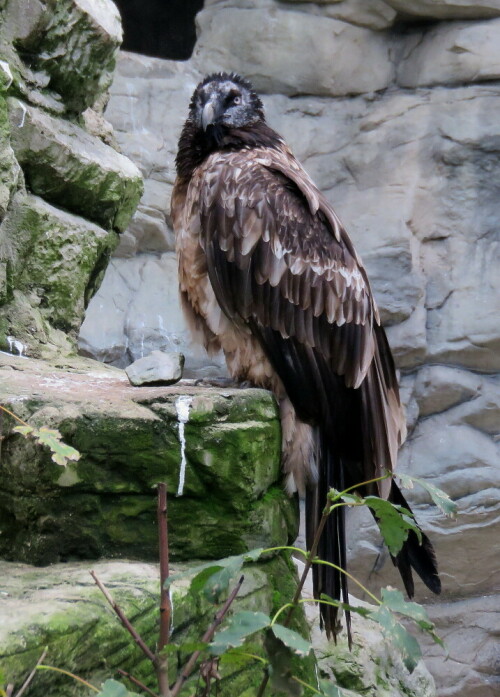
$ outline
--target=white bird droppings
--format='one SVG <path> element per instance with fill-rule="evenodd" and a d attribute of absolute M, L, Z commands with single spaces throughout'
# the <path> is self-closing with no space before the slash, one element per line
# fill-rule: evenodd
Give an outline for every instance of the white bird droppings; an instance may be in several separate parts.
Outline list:
<path fill-rule="evenodd" d="M 181 460 L 177 496 L 182 496 L 184 487 L 186 467 L 186 454 L 185 425 L 189 419 L 189 414 L 193 398 L 192 396 L 182 395 L 176 399 L 175 404 L 179 426 L 179 437 L 181 452 Z"/>

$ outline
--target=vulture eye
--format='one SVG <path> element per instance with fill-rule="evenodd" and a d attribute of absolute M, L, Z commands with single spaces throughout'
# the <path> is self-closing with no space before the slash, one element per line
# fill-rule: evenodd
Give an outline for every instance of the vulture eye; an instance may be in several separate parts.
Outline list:
<path fill-rule="evenodd" d="M 232 90 L 228 93 L 228 94 L 225 101 L 228 106 L 237 105 L 241 104 L 242 103 L 242 99 L 241 95 L 238 91 Z"/>

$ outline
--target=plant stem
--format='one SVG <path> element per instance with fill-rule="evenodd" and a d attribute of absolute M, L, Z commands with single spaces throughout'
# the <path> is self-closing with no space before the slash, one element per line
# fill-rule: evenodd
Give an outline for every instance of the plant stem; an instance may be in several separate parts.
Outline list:
<path fill-rule="evenodd" d="M 29 426 L 29 424 L 23 420 L 11 411 L 4 406 L 0 404 L 0 410 L 1 410 L 6 413 L 12 417 L 20 423 L 25 426 Z"/>
<path fill-rule="evenodd" d="M 129 680 L 141 689 L 149 694 L 153 697 L 158 697 L 158 695 L 153 691 L 136 678 L 127 672 L 122 669 L 118 669 L 118 673 Z"/>
<path fill-rule="evenodd" d="M 321 695 L 322 693 L 320 692 L 314 687 L 310 685 L 296 676 L 292 676 L 292 678 L 291 679 L 295 681 L 304 687 L 310 689 L 313 693 Z"/>
<path fill-rule="evenodd" d="M 358 580 L 352 575 L 341 567 L 334 564 L 325 560 L 317 559 L 313 563 L 326 565 L 331 567 L 335 569 L 345 575 L 357 585 L 361 589 L 373 600 L 379 605 L 382 605 L 382 601 L 381 601 L 372 593 Z"/>
<path fill-rule="evenodd" d="M 48 651 L 48 647 L 45 648 L 32 671 L 31 672 L 19 690 L 14 697 L 20 697 L 26 690 L 35 676 L 38 666 L 43 663 Z"/>
<path fill-rule="evenodd" d="M 157 666 L 157 658 L 148 647 L 120 608 L 104 585 L 93 570 L 89 572 L 97 585 L 125 628 L 130 634 L 136 643 L 148 659 L 152 662 L 155 667 Z"/>
<path fill-rule="evenodd" d="M 234 600 L 241 587 L 245 577 L 242 575 L 235 587 L 228 597 L 222 608 L 216 614 L 213 622 L 206 631 L 201 640 L 204 643 L 209 643 L 213 637 L 217 628 L 221 623 L 230 606 Z M 175 684 L 170 693 L 170 697 L 176 697 L 191 673 L 201 652 L 202 651 L 195 651 L 188 660 L 181 672 Z"/>
<path fill-rule="evenodd" d="M 42 664 L 37 665 L 37 670 L 47 670 L 57 672 L 68 676 L 79 682 L 84 685 L 88 688 L 99 694 L 100 690 L 90 683 L 86 681 L 78 676 L 68 671 L 55 667 Z"/>
<path fill-rule="evenodd" d="M 161 651 L 165 647 L 169 640 L 171 612 L 171 608 L 169 592 L 165 587 L 166 582 L 169 576 L 169 556 L 168 533 L 167 510 L 167 491 L 165 483 L 158 483 L 158 501 L 157 512 L 159 543 L 160 571 L 160 626 L 156 660 L 157 660 L 157 674 L 159 690 L 161 697 L 169 697 L 170 693 L 169 689 L 168 670 L 168 654 L 161 656 Z"/>

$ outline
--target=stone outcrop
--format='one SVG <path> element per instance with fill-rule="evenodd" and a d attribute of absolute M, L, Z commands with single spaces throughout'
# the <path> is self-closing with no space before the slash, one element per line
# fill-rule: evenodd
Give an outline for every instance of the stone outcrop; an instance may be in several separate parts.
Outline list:
<path fill-rule="evenodd" d="M 45 569 L 28 569 L 21 564 L 0 562 L 0 571 L 5 580 L 0 605 L 3 620 L 0 626 L 0 654 L 6 678 L 20 685 L 47 646 L 46 663 L 75 673 L 97 686 L 119 668 L 128 671 L 154 690 L 155 680 L 150 666 L 124 629 L 120 626 L 88 573 L 92 569 L 105 584 L 147 644 L 153 649 L 157 638 L 159 573 L 156 565 L 129 561 L 101 561 L 57 564 Z M 350 654 L 345 637 L 341 637 L 336 648 L 323 642 L 318 652 L 318 667 L 322 674 L 334 679 L 347 697 L 399 697 L 403 694 L 412 697 L 435 697 L 433 680 L 421 662 L 412 674 L 405 669 L 397 652 L 388 648 L 375 623 L 355 615 L 352 622 L 356 649 Z M 279 557 L 263 562 L 247 564 L 243 568 L 245 578 L 232 610 L 247 610 L 273 614 L 289 600 L 296 582 L 294 570 L 285 559 Z M 189 591 L 189 583 L 194 575 L 183 565 L 173 564 L 170 573 L 185 573 L 185 577 L 172 584 L 173 626 L 171 643 L 182 646 L 183 642 L 196 642 L 212 621 L 215 607 L 199 592 Z M 218 669 L 221 679 L 217 690 L 224 697 L 254 697 L 262 678 L 262 666 L 255 661 L 242 666 L 237 663 L 221 663 Z M 38 673 L 30 688 L 30 697 L 78 697 L 83 694 L 80 686 L 69 677 L 43 671 Z M 277 675 L 283 668 L 278 651 L 260 633 L 247 639 L 245 651 L 269 658 Z M 293 664 L 293 675 L 315 685 L 316 675 L 311 657 L 303 659 L 288 656 L 287 669 Z M 170 677 L 174 679 L 179 664 L 186 660 L 185 652 L 177 651 L 169 655 Z M 191 694 L 199 677 L 193 675 L 182 694 Z M 281 697 L 285 692 L 270 685 L 265 693 L 272 697 Z M 294 625 L 297 630 L 307 634 L 307 627 L 302 616 Z M 317 640 L 322 637 L 316 628 Z"/>
<path fill-rule="evenodd" d="M 280 482 L 280 427 L 274 400 L 266 391 L 230 389 L 221 392 L 182 384 L 172 387 L 132 387 L 123 371 L 101 365 L 87 359 L 69 359 L 66 364 L 2 357 L 0 402 L 32 425 L 58 428 L 66 441 L 81 453 L 81 458 L 63 468 L 51 461 L 46 449 L 10 431 L 13 422 L 3 428 L 2 469 L 5 479 L 1 495 L 1 557 L 11 560 L 42 564 L 71 559 L 124 556 L 141 559 L 154 559 L 157 554 L 156 513 L 153 488 L 158 481 L 166 481 L 170 493 L 169 514 L 174 522 L 169 539 L 172 559 L 218 558 L 258 548 L 292 543 L 298 530 L 295 503 L 286 496 Z"/>
<path fill-rule="evenodd" d="M 142 177 L 136 166 L 112 147 L 111 128 L 98 112 L 104 105 L 122 35 L 120 18 L 115 5 L 109 0 L 90 2 L 86 0 L 32 0 L 28 10 L 17 0 L 7 0 L 0 11 L 0 349 L 9 350 L 15 345 L 16 352 L 35 357 L 48 357 L 75 352 L 77 335 L 85 308 L 100 283 L 111 253 L 118 243 L 118 233 L 126 228 L 142 193 Z"/>
<path fill-rule="evenodd" d="M 159 575 L 157 565 L 125 561 L 57 564 L 45 569 L 28 569 L 20 564 L 0 562 L 0 570 L 4 579 L 0 608 L 2 619 L 0 627 L 0 652 L 4 676 L 19 688 L 46 647 L 47 651 L 45 663 L 72 672 L 98 686 L 112 675 L 124 682 L 117 669 L 127 670 L 154 690 L 158 686 L 151 665 L 116 618 L 88 573 L 92 568 L 109 590 L 149 647 L 154 651 L 158 635 Z M 275 613 L 294 591 L 295 575 L 293 565 L 281 557 L 264 562 L 244 565 L 245 580 L 232 609 Z M 182 646 L 185 642 L 198 642 L 213 620 L 214 607 L 201 592 L 190 592 L 189 584 L 195 573 L 189 574 L 189 567 L 176 564 L 171 567 L 171 574 L 185 573 L 185 577 L 172 585 L 172 602 L 173 610 L 171 643 Z M 262 678 L 262 666 L 257 660 L 243 667 L 229 663 L 219 666 L 220 681 L 217 691 L 225 697 L 254 697 Z M 68 676 L 39 670 L 29 690 L 30 697 L 80 697 L 89 691 Z M 247 640 L 246 650 L 275 661 L 276 655 L 265 645 L 263 632 Z M 294 675 L 308 682 L 315 680 L 313 659 L 294 659 Z M 169 654 L 169 679 L 175 681 L 178 666 L 184 664 L 190 653 L 180 650 Z M 199 679 L 195 671 L 181 694 L 191 694 Z M 297 630 L 308 633 L 303 617 L 294 624 Z M 404 670 L 399 671 L 400 680 L 411 683 Z M 283 692 L 270 689 L 270 697 L 279 697 Z"/>
<path fill-rule="evenodd" d="M 173 182 L 176 142 L 192 91 L 203 71 L 239 69 L 265 92 L 264 101 L 269 123 L 281 133 L 339 213 L 365 262 L 402 378 L 410 435 L 400 459 L 401 468 L 430 479 L 456 498 L 460 511 L 456 521 L 443 520 L 420 491 L 408 492 L 418 518 L 436 544 L 445 586 L 442 604 L 419 587 L 417 600 L 424 600 L 446 637 L 451 659 L 446 662 L 430 648 L 431 665 L 441 693 L 447 697 L 493 697 L 499 670 L 493 657 L 496 635 L 487 616 L 499 596 L 500 580 L 498 576 L 500 479 L 498 474 L 499 364 L 498 220 L 499 137 L 497 112 L 500 105 L 498 54 L 500 4 L 495 0 L 415 0 L 308 2 L 209 0 L 198 19 L 199 37 L 192 60 L 181 64 L 122 53 L 106 112 L 123 152 L 136 162 L 145 177 L 146 192 L 87 314 L 81 333 L 81 345 L 88 354 L 121 366 L 157 347 L 186 354 L 186 375 L 221 374 L 223 361 L 207 361 L 190 340 L 175 298 L 175 257 L 167 203 Z M 382 548 L 371 520 L 353 517 L 352 570 L 377 590 L 385 582 L 399 584 L 388 558 L 380 556 L 376 572 L 366 579 Z M 330 46 L 330 55 L 342 47 L 351 62 L 324 65 L 323 46 Z M 468 629 L 460 619 L 472 607 L 478 627 Z M 358 70 L 356 56 L 366 48 L 366 58 Z M 377 74 L 365 85 L 367 64 Z M 96 319 L 105 311 L 108 321 L 105 330 Z"/>

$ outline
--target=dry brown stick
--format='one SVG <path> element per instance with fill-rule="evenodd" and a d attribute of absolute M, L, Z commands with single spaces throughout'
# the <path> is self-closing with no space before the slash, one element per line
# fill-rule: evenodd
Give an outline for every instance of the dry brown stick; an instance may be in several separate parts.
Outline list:
<path fill-rule="evenodd" d="M 168 656 L 161 654 L 162 650 L 169 641 L 171 610 L 169 591 L 165 586 L 167 580 L 169 576 L 169 555 L 167 509 L 167 491 L 165 483 L 158 483 L 158 501 L 157 512 L 159 543 L 160 573 L 160 621 L 159 638 L 157 650 L 157 671 L 158 685 L 161 697 L 166 697 L 170 696 L 168 674 Z"/>
<path fill-rule="evenodd" d="M 153 697 L 158 697 L 158 695 L 153 691 L 136 678 L 129 673 L 122 669 L 118 669 L 118 672 L 123 676 L 129 680 L 141 689 L 149 694 Z"/>
<path fill-rule="evenodd" d="M 19 690 L 14 697 L 19 697 L 23 694 L 30 684 L 34 677 L 37 671 L 37 667 L 43 662 L 46 656 L 48 651 L 48 647 L 45 648 L 32 671 L 31 672 Z"/>
<path fill-rule="evenodd" d="M 165 584 L 169 576 L 169 553 L 168 532 L 167 509 L 167 492 L 165 483 L 158 483 L 158 511 L 157 511 L 159 535 L 160 575 L 161 588 L 160 593 L 160 631 L 158 647 L 158 653 L 168 643 L 170 630 L 171 607 L 169 593 L 168 589 L 165 588 Z"/>
<path fill-rule="evenodd" d="M 201 640 L 204 644 L 210 642 L 217 628 L 221 623 L 230 606 L 234 600 L 241 587 L 245 577 L 242 575 L 235 587 L 228 597 L 222 608 L 218 612 L 215 616 L 214 621 L 206 631 Z M 195 651 L 188 660 L 183 669 L 170 693 L 170 697 L 176 697 L 191 673 L 201 652 L 202 651 Z"/>
<path fill-rule="evenodd" d="M 93 570 L 89 572 L 97 585 L 125 628 L 130 634 L 136 643 L 146 656 L 153 664 L 155 667 L 157 664 L 157 659 L 153 652 L 148 647 L 120 608 L 104 585 Z"/>
<path fill-rule="evenodd" d="M 316 556 L 317 550 L 321 536 L 330 512 L 330 505 L 327 503 L 317 528 L 311 549 L 307 555 L 305 565 L 298 585 L 292 601 L 292 605 L 289 609 L 283 624 L 286 628 L 288 626 L 299 601 L 303 587 L 310 569 Z M 256 697 L 263 697 L 270 676 L 267 667 Z"/>

